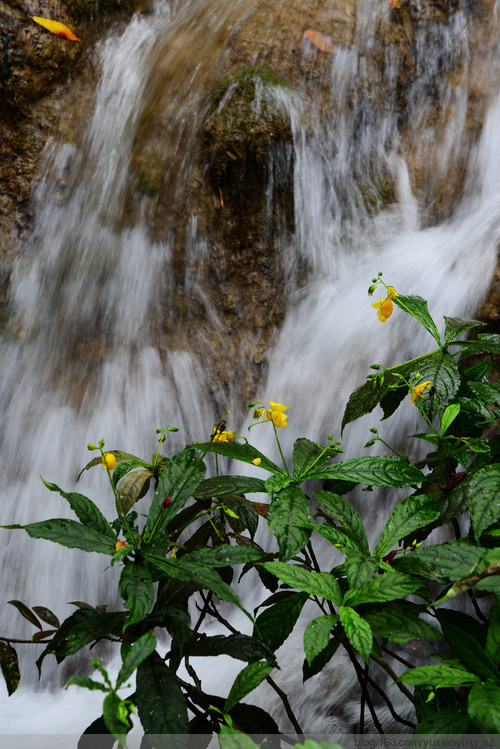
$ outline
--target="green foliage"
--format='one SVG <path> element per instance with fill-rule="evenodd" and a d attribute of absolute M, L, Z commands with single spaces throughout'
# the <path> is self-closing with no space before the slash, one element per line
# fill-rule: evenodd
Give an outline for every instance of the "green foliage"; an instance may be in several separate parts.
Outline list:
<path fill-rule="evenodd" d="M 500 352 L 500 336 L 479 333 L 481 322 L 446 317 L 443 342 L 423 298 L 403 295 L 386 286 L 389 300 L 428 330 L 438 348 L 387 370 L 376 364 L 366 383 L 354 391 L 346 406 L 342 427 L 380 405 L 385 420 L 401 407 L 419 409 L 424 430 L 412 437 L 429 448 L 426 456 L 403 455 L 372 428 L 366 448 L 379 441 L 390 454 L 342 459 L 340 444 L 329 435 L 325 446 L 300 436 L 285 461 L 277 429 L 286 426 L 286 406 L 251 404 L 258 424 L 274 430 L 283 465 L 278 465 L 246 440 L 215 424 L 212 441 L 196 443 L 169 457 L 159 454 L 171 428 L 158 430 L 158 450 L 150 461 L 116 449 L 108 451 L 105 469 L 115 501 L 116 517 L 107 519 L 92 499 L 43 480 L 47 490 L 60 494 L 77 519 L 54 518 L 5 528 L 110 558 L 110 566 L 119 565 L 118 591 L 123 603 L 115 610 L 76 601 L 77 610 L 61 622 L 46 606 L 30 607 L 17 599 L 9 602 L 36 630 L 30 642 L 45 644 L 36 664 L 41 672 L 45 657 L 53 655 L 58 663 L 103 640 L 120 644 L 121 664 L 115 685 L 98 659 L 92 662 L 98 677 L 75 675 L 68 683 L 103 693 L 103 715 L 95 724 L 124 744 L 136 712 L 155 745 L 163 745 L 161 735 L 219 731 L 223 746 L 254 749 L 247 732 L 276 733 L 275 717 L 243 700 L 265 680 L 277 691 L 298 734 L 302 731 L 279 684 L 280 648 L 298 625 L 303 629 L 303 682 L 322 671 L 340 650 L 346 651 L 355 669 L 362 695 L 359 708 L 377 712 L 366 684 L 376 688 L 397 720 L 386 683 L 376 681 L 383 672 L 397 680 L 415 708 L 411 724 L 415 733 L 466 732 L 500 733 L 500 602 L 500 440 L 496 424 L 500 414 L 500 389 L 495 358 Z M 221 695 L 206 694 L 191 659 L 228 656 L 246 664 Z M 377 503 L 377 488 L 399 490 L 378 540 L 365 522 L 364 505 Z M 0 636 L 0 666 L 10 695 L 21 679 L 14 638 Z M 237 569 L 262 594 L 252 617 L 234 586 Z M 410 652 L 434 652 L 441 643 L 448 648 L 446 660 L 436 654 L 396 679 L 392 658 L 409 665 Z M 218 456 L 267 472 L 263 477 L 218 473 Z M 232 626 L 230 608 L 239 607 L 253 623 L 251 636 Z M 458 596 L 471 599 L 478 615 L 474 617 L 448 608 L 447 601 Z M 100 440 L 97 455 L 82 470 L 103 469 L 104 440 Z M 125 700 L 117 693 L 135 676 L 137 689 Z M 326 567 L 318 562 L 317 543 L 331 548 Z M 452 522 L 455 539 L 445 528 L 437 542 L 431 532 Z M 306 740 L 303 749 L 325 749 L 327 744 Z M 207 454 L 215 460 L 216 474 L 207 476 Z M 362 499 L 352 497 L 355 487 L 370 487 Z M 484 357 L 467 368 L 463 363 L 470 356 Z M 217 619 L 221 632 L 214 634 L 208 622 Z M 456 522 L 469 512 L 470 524 Z M 165 645 L 158 648 L 155 631 Z"/>

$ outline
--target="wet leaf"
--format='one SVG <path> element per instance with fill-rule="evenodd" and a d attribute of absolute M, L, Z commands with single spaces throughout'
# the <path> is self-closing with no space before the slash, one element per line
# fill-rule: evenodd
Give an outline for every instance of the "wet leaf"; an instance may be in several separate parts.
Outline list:
<path fill-rule="evenodd" d="M 478 470 L 470 480 L 468 493 L 469 507 L 471 514 L 471 519 L 474 530 L 474 536 L 477 540 L 485 530 L 500 518 L 500 463 L 495 463 Z"/>
<path fill-rule="evenodd" d="M 324 615 L 313 619 L 308 625 L 304 633 L 304 649 L 308 666 L 310 667 L 317 656 L 325 650 L 330 640 L 330 634 L 333 627 L 337 622 L 339 618 L 337 615 Z"/>
<path fill-rule="evenodd" d="M 225 476 L 217 476 L 209 478 L 201 482 L 194 495 L 196 499 L 202 499 L 214 497 L 218 498 L 227 495 L 233 495 L 257 492 L 265 492 L 265 483 L 262 479 L 251 477 L 231 475 Z"/>
<path fill-rule="evenodd" d="M 16 651 L 6 642 L 0 641 L 0 667 L 5 680 L 9 696 L 16 691 L 19 684 L 21 675 Z"/>
<path fill-rule="evenodd" d="M 394 571 L 395 572 L 387 572 L 371 580 L 361 587 L 353 590 L 348 590 L 345 595 L 343 603 L 350 606 L 355 606 L 362 603 L 391 601 L 399 598 L 403 598 L 412 593 L 416 593 L 421 586 L 421 582 L 413 577 L 405 574 Z"/>
<path fill-rule="evenodd" d="M 327 53 L 333 53 L 335 48 L 333 44 L 325 35 L 318 31 L 309 29 L 304 31 L 304 35 L 321 51 Z"/>
<path fill-rule="evenodd" d="M 33 538 L 40 538 L 58 543 L 69 548 L 78 548 L 85 551 L 107 554 L 113 556 L 115 552 L 114 540 L 96 530 L 69 519 L 57 518 L 30 524 L 25 526 L 17 525 L 0 526 L 9 529 L 24 529 Z"/>
<path fill-rule="evenodd" d="M 290 485 L 279 491 L 271 501 L 267 517 L 269 530 L 275 535 L 280 553 L 280 561 L 287 561 L 303 548 L 309 539 L 312 532 L 307 528 L 299 526 L 312 521 L 308 500 L 300 488 L 295 485 Z"/>
<path fill-rule="evenodd" d="M 64 491 L 54 483 L 46 482 L 42 476 L 42 481 L 46 487 L 50 490 L 58 493 L 67 500 L 71 508 L 83 525 L 93 529 L 104 535 L 108 536 L 114 543 L 115 540 L 115 534 L 107 521 L 99 509 L 92 500 L 81 494 L 72 492 L 70 493 Z"/>
<path fill-rule="evenodd" d="M 265 562 L 262 566 L 285 583 L 292 587 L 318 597 L 340 604 L 342 597 L 339 585 L 335 577 L 331 574 L 327 572 L 316 572 L 307 570 L 302 567 L 282 562 Z"/>
<path fill-rule="evenodd" d="M 345 460 L 340 463 L 310 471 L 307 479 L 317 479 L 322 480 L 326 479 L 351 481 L 361 484 L 380 486 L 405 487 L 420 483 L 424 478 L 421 471 L 404 460 L 391 456 L 363 457 Z"/>
<path fill-rule="evenodd" d="M 369 549 L 365 530 L 360 515 L 351 503 L 342 496 L 325 491 L 314 492 L 314 496 L 326 511 L 343 526 L 342 530 L 351 538 L 360 549 L 369 554 Z"/>
<path fill-rule="evenodd" d="M 385 527 L 374 549 L 373 556 L 382 556 L 390 550 L 400 540 L 414 531 L 431 523 L 441 515 L 435 498 L 425 495 L 413 495 L 403 499 L 398 503 L 388 519 Z"/>
<path fill-rule="evenodd" d="M 32 18 L 35 22 L 48 30 L 52 33 L 62 38 L 72 41 L 79 41 L 78 37 L 65 25 L 60 22 L 45 18 L 33 16 Z"/>
<path fill-rule="evenodd" d="M 339 616 L 347 637 L 350 642 L 353 646 L 361 655 L 368 665 L 373 644 L 373 635 L 370 626 L 367 621 L 360 616 L 354 609 L 344 606 L 339 606 Z"/>
<path fill-rule="evenodd" d="M 439 332 L 434 321 L 428 311 L 428 302 L 419 296 L 413 295 L 406 296 L 399 294 L 393 298 L 394 304 L 413 316 L 424 326 L 440 346 L 441 342 Z"/>
<path fill-rule="evenodd" d="M 153 605 L 155 597 L 154 587 L 151 575 L 146 564 L 137 562 L 124 565 L 121 573 L 119 583 L 119 591 L 130 614 L 124 626 L 124 630 L 129 626 L 143 619 L 149 612 Z"/>
<path fill-rule="evenodd" d="M 453 541 L 426 547 L 421 547 L 404 556 L 393 560 L 392 565 L 398 569 L 414 575 L 420 575 L 428 579 L 443 583 L 452 582 L 470 575 L 485 552 L 485 549 L 466 542 L 458 541 Z"/>

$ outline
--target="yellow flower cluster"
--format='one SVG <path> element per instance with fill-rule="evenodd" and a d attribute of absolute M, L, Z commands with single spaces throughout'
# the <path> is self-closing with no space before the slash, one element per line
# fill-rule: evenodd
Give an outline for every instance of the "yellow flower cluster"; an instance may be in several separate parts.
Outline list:
<path fill-rule="evenodd" d="M 272 420 L 275 427 L 287 427 L 287 417 L 288 415 L 284 413 L 288 407 L 278 403 L 275 403 L 269 400 L 271 408 L 264 411 L 263 418 L 267 420 Z"/>
<path fill-rule="evenodd" d="M 388 287 L 388 296 L 384 299 L 379 300 L 371 305 L 377 310 L 377 316 L 382 323 L 385 323 L 391 315 L 393 311 L 393 299 L 398 295 L 393 287 Z"/>
<path fill-rule="evenodd" d="M 227 430 L 221 431 L 217 429 L 214 434 L 212 438 L 212 442 L 229 442 L 234 440 L 234 432 Z"/>

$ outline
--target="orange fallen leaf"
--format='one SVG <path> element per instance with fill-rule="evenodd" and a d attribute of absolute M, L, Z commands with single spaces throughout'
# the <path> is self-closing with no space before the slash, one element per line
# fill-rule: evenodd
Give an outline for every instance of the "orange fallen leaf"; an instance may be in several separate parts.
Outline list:
<path fill-rule="evenodd" d="M 60 22 L 45 18 L 41 17 L 31 17 L 35 22 L 48 30 L 58 36 L 72 41 L 79 41 L 79 38 L 66 26 Z"/>
<path fill-rule="evenodd" d="M 313 30 L 309 29 L 309 30 L 304 31 L 304 35 L 321 51 L 328 53 L 332 53 L 334 50 L 334 46 L 332 42 L 324 35 L 320 32 Z"/>
<path fill-rule="evenodd" d="M 399 4 L 400 0 L 389 0 L 389 6 L 390 10 L 392 10 Z"/>

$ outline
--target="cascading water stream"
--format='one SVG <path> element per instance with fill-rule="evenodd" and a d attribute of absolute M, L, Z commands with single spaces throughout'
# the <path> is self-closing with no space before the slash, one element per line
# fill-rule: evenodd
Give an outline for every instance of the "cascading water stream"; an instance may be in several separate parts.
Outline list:
<path fill-rule="evenodd" d="M 206 111 L 206 85 L 215 76 L 202 65 L 204 55 L 215 69 L 230 28 L 248 12 L 251 2 L 193 2 L 178 6 L 158 5 L 150 15 L 136 15 L 122 34 L 109 36 L 100 53 L 101 72 L 93 112 L 82 146 L 49 146 L 46 173 L 36 193 L 34 229 L 14 278 L 12 297 L 19 333 L 18 340 L 2 343 L 3 372 L 0 388 L 4 410 L 1 448 L 5 491 L 1 522 L 24 523 L 65 514 L 59 499 L 41 487 L 39 474 L 69 490 L 88 456 L 84 446 L 104 435 L 107 445 L 146 455 L 155 449 L 154 429 L 171 424 L 182 428 L 180 443 L 205 436 L 215 417 L 205 395 L 203 363 L 191 350 L 164 350 L 152 334 L 150 322 L 173 294 L 172 244 L 152 241 L 140 209 L 134 224 L 125 207 L 131 150 L 145 109 L 163 79 L 171 117 L 172 171 L 189 173 L 195 119 Z M 331 91 L 327 113 L 308 90 L 296 95 L 277 88 L 260 92 L 290 116 L 294 140 L 294 233 L 283 232 L 280 245 L 288 303 L 286 318 L 268 357 L 270 368 L 257 396 L 290 404 L 290 428 L 282 433 L 285 451 L 297 435 L 325 441 L 329 432 L 337 435 L 348 394 L 362 381 L 372 362 L 388 366 L 426 351 L 433 344 L 410 318 L 396 312 L 386 326 L 379 324 L 365 291 L 378 270 L 398 290 L 427 297 L 434 316 L 472 316 L 486 293 L 494 269 L 500 235 L 500 149 L 493 129 L 500 113 L 500 103 L 493 101 L 478 145 L 468 153 L 468 177 L 462 198 L 448 219 L 435 226 L 413 195 L 394 104 L 398 75 L 397 62 L 388 55 L 383 93 L 377 98 L 365 64 L 376 18 L 385 11 L 378 2 L 360 3 L 354 44 L 334 51 L 330 64 Z M 102 574 L 103 561 L 88 554 L 81 568 L 81 553 L 5 531 L 2 552 L 3 602 L 13 598 L 46 605 L 62 615 L 69 596 L 95 603 L 106 602 L 110 571 Z M 407 96 L 416 158 L 428 135 L 425 92 L 460 61 L 462 78 L 443 90 L 442 131 L 437 141 L 433 191 L 464 143 L 468 61 L 468 16 L 460 8 L 431 37 L 415 39 L 418 72 Z M 196 269 L 204 267 L 206 247 L 194 217 L 186 217 L 186 283 L 204 303 L 216 331 L 219 321 L 199 284 Z M 397 186 L 394 204 L 372 217 L 360 204 L 360 191 L 380 173 L 389 174 Z M 24 687 L 0 707 L 7 733 L 26 731 Z M 330 704 L 294 694 L 296 710 L 316 727 Z M 346 429 L 344 448 L 353 455 L 367 439 L 367 429 L 378 418 L 373 415 Z M 112 510 L 101 473 L 87 476 L 80 491 L 102 500 L 102 510 Z M 83 729 L 88 721 L 86 717 L 54 726 L 49 716 L 41 731 Z M 189 68 L 181 74 L 176 54 L 188 42 L 194 48 Z M 269 429 L 251 435 L 265 453 L 274 451 Z M 247 433 L 238 405 L 229 402 L 236 427 Z M 1 631 L 11 631 L 12 609 L 4 604 Z M 377 509 L 372 498 L 373 528 L 377 532 Z M 283 673 L 282 683 L 291 687 L 293 674 Z M 94 717 L 99 700 L 94 699 L 88 715 Z M 412 429 L 413 408 L 403 428 Z"/>

